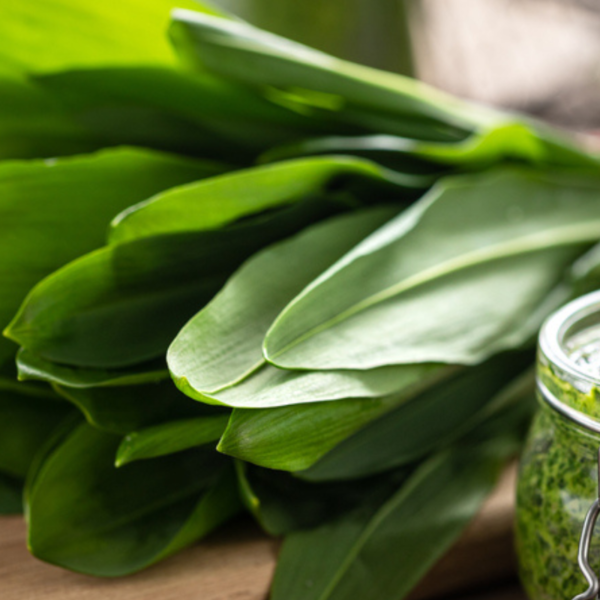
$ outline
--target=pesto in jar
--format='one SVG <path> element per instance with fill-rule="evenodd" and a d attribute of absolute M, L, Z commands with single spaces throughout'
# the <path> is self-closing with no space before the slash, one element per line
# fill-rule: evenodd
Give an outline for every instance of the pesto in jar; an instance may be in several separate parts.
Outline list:
<path fill-rule="evenodd" d="M 537 371 L 540 408 L 534 421 L 522 456 L 517 494 L 516 540 L 522 582 L 531 600 L 570 600 L 587 589 L 588 585 L 578 565 L 578 547 L 584 521 L 589 508 L 598 497 L 598 451 L 600 447 L 600 293 L 593 293 L 566 306 L 548 320 L 541 332 Z M 600 520 L 594 531 L 589 555 L 591 568 L 600 574 Z"/>

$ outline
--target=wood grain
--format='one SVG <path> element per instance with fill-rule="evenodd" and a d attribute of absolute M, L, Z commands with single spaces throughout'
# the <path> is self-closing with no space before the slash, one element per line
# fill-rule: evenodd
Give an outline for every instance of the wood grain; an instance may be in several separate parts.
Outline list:
<path fill-rule="evenodd" d="M 119 579 L 98 579 L 72 573 L 38 561 L 29 554 L 25 545 L 25 525 L 21 517 L 0 517 L 0 600 L 265 600 L 274 570 L 279 541 L 264 536 L 249 520 L 238 520 L 203 542 L 139 574 Z M 498 587 L 499 583 L 514 578 L 514 555 L 512 549 L 513 496 L 516 469 L 512 467 L 505 474 L 496 490 L 456 545 L 412 594 L 410 599 L 417 600 L 461 592 L 486 584 L 487 590 L 472 596 L 473 600 L 525 600 L 517 587 Z"/>

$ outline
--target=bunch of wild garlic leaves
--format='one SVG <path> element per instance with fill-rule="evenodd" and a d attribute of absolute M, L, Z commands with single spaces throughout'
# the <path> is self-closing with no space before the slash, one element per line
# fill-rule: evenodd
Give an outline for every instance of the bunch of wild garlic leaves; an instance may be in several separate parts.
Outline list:
<path fill-rule="evenodd" d="M 286 536 L 271 594 L 274 600 L 401 599 L 453 543 L 491 489 L 504 462 L 518 450 L 530 412 L 532 344 L 542 319 L 563 301 L 598 284 L 600 252 L 591 249 L 600 239 L 600 177 L 598 160 L 548 128 L 522 118 L 464 104 L 411 80 L 347 63 L 257 29 L 189 0 L 49 0 L 5 6 L 0 24 L 0 313 L 7 339 L 0 343 L 0 510 L 7 513 L 26 508 L 31 552 L 43 560 L 92 575 L 117 576 L 137 571 L 190 544 L 246 508 L 269 533 Z"/>

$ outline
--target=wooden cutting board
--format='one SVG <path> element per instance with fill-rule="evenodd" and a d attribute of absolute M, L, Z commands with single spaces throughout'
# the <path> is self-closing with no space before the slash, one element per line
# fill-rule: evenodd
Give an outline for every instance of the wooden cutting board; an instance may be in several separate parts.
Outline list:
<path fill-rule="evenodd" d="M 195 546 L 139 574 L 119 579 L 99 579 L 72 573 L 41 562 L 29 555 L 25 546 L 25 526 L 21 517 L 0 517 L 0 600 L 265 600 L 274 570 L 279 542 L 262 534 L 250 520 L 239 520 Z M 522 592 L 513 584 L 508 588 L 501 587 L 501 582 L 514 581 L 515 563 L 512 542 L 512 529 L 516 467 L 511 467 L 505 473 L 495 491 L 461 538 L 411 595 L 411 600 L 421 600 L 484 587 L 486 600 L 525 600 Z"/>

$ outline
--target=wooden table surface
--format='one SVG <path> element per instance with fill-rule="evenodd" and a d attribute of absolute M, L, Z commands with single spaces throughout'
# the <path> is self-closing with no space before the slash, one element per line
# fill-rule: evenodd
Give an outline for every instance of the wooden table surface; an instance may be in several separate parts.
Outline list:
<path fill-rule="evenodd" d="M 0 517 L 0 600 L 265 600 L 274 570 L 279 542 L 262 534 L 250 520 L 239 519 L 199 544 L 163 562 L 140 573 L 120 579 L 100 579 L 72 573 L 37 560 L 28 553 L 25 544 L 25 526 L 22 517 Z M 473 523 L 453 548 L 411 595 L 411 600 L 445 597 L 452 593 L 455 598 L 495 600 L 526 600 L 515 582 L 512 542 L 513 497 L 515 470 L 510 469 Z"/>

